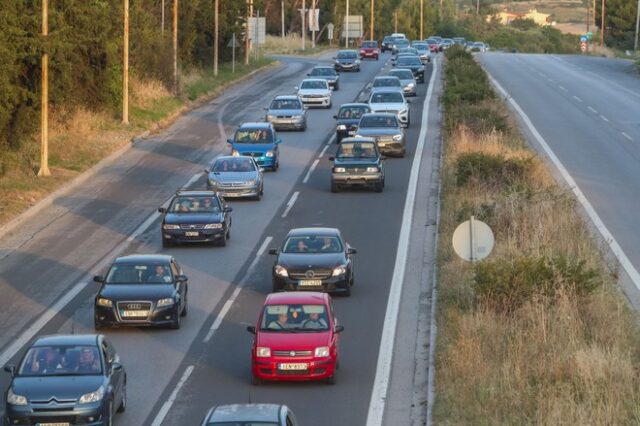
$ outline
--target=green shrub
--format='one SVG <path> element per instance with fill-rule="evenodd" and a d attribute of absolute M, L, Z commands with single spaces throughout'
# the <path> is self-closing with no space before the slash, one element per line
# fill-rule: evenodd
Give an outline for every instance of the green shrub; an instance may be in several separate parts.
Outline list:
<path fill-rule="evenodd" d="M 505 187 L 510 187 L 521 182 L 525 179 L 531 164 L 531 160 L 526 160 L 511 158 L 507 159 L 500 155 L 494 155 L 477 152 L 460 154 L 456 160 L 455 169 L 456 186 L 460 187 L 464 186 L 472 180 L 479 181 L 492 186 Z"/>
<path fill-rule="evenodd" d="M 477 264 L 473 284 L 477 299 L 493 309 L 503 312 L 512 312 L 527 302 L 535 298 L 541 298 L 552 304 L 558 290 L 566 290 L 579 297 L 583 297 L 591 293 L 600 286 L 602 281 L 599 272 L 595 269 L 587 267 L 585 261 L 579 260 L 569 260 L 564 256 L 552 257 L 519 257 L 514 260 L 502 259 Z"/>
<path fill-rule="evenodd" d="M 511 129 L 507 117 L 495 109 L 485 105 L 469 104 L 461 103 L 456 105 L 451 106 L 447 112 L 445 123 L 445 127 L 447 132 L 455 131 L 461 125 L 469 129 L 473 134 L 478 135 L 489 133 L 495 131 L 506 133 Z"/>

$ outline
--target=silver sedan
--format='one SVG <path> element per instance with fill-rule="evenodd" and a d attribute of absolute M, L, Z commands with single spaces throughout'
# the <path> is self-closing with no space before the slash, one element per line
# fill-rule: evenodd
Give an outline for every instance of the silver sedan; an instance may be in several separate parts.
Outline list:
<path fill-rule="evenodd" d="M 298 96 L 294 95 L 280 95 L 273 100 L 268 108 L 265 108 L 266 112 L 266 121 L 272 123 L 277 130 L 284 129 L 294 129 L 302 131 L 306 130 L 307 124 L 307 119 L 306 108 Z"/>
<path fill-rule="evenodd" d="M 207 189 L 218 192 L 226 198 L 237 197 L 250 197 L 256 200 L 260 200 L 263 194 L 264 182 L 262 170 L 257 164 L 253 158 L 249 156 L 219 156 L 204 172 L 208 174 L 207 181 Z"/>

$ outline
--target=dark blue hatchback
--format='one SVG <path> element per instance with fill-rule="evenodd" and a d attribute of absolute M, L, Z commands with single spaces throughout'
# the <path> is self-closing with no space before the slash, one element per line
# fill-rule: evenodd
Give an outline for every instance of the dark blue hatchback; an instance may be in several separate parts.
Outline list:
<path fill-rule="evenodd" d="M 257 164 L 261 167 L 275 171 L 279 168 L 279 150 L 278 145 L 282 142 L 277 136 L 274 127 L 271 123 L 263 122 L 255 122 L 253 123 L 243 123 L 236 131 L 233 138 L 226 141 L 231 145 L 232 151 L 232 155 L 243 155 L 253 157 Z"/>

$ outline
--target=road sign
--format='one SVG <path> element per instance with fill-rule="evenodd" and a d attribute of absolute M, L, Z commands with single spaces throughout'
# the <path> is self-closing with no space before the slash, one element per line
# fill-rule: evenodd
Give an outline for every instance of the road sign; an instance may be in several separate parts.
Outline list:
<path fill-rule="evenodd" d="M 333 40 L 334 36 L 334 24 L 330 23 L 328 23 L 327 26 L 327 36 L 329 40 Z"/>
<path fill-rule="evenodd" d="M 363 17 L 360 15 L 351 15 L 347 17 L 344 17 L 341 38 L 344 39 L 347 34 L 346 33 L 345 29 L 348 28 L 348 38 L 351 40 L 361 38 L 363 34 Z"/>
<path fill-rule="evenodd" d="M 592 41 L 593 37 L 593 33 L 590 31 L 585 34 L 587 38 L 587 41 Z"/>
<path fill-rule="evenodd" d="M 585 35 L 584 35 L 580 37 L 580 42 L 583 43 L 587 42 L 588 41 L 588 37 Z"/>
<path fill-rule="evenodd" d="M 308 9 L 307 20 L 308 26 L 307 30 L 310 32 L 313 31 L 318 31 L 320 30 L 319 21 L 319 9 Z"/>
<path fill-rule="evenodd" d="M 580 44 L 580 48 L 582 52 L 586 52 L 587 50 L 587 42 L 581 42 Z"/>
<path fill-rule="evenodd" d="M 490 227 L 483 222 L 478 220 L 471 216 L 470 220 L 466 221 L 458 226 L 454 232 L 452 239 L 453 247 L 456 254 L 464 260 L 473 262 L 481 260 L 487 257 L 491 252 L 494 246 L 494 236 Z"/>
<path fill-rule="evenodd" d="M 258 44 L 264 44 L 266 37 L 266 18 L 262 17 L 250 17 L 249 20 L 249 37 L 253 43 Z"/>

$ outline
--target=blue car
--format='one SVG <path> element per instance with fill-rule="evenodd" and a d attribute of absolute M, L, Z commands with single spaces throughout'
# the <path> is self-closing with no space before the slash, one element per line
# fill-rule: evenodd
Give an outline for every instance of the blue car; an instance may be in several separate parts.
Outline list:
<path fill-rule="evenodd" d="M 232 155 L 236 156 L 241 155 L 253 157 L 257 164 L 264 169 L 269 169 L 275 172 L 279 167 L 279 151 L 278 146 L 282 141 L 277 137 L 274 126 L 270 123 L 264 122 L 254 122 L 252 123 L 244 123 L 237 129 L 233 138 L 227 140 L 232 149 Z"/>

